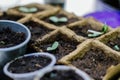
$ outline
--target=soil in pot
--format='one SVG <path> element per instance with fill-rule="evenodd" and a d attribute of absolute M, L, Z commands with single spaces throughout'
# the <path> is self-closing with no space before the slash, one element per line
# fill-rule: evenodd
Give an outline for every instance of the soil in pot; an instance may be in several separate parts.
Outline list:
<path fill-rule="evenodd" d="M 120 52 L 120 38 L 117 38 L 113 40 L 110 39 L 107 43 L 106 45 L 107 45 L 113 49 Z"/>
<path fill-rule="evenodd" d="M 42 25 L 39 24 L 39 23 L 32 21 L 30 21 L 23 24 L 26 25 L 29 29 L 31 32 L 32 36 L 31 40 L 33 43 L 36 39 L 41 38 L 45 35 L 49 33 L 49 32 L 53 30 L 47 28 Z"/>
<path fill-rule="evenodd" d="M 63 70 L 65 71 L 52 70 L 54 71 L 48 73 L 43 76 L 40 80 L 83 80 L 85 79 L 81 79 L 83 78 L 81 77 L 72 70 L 67 71 Z"/>
<path fill-rule="evenodd" d="M 99 31 L 97 32 L 102 32 L 102 30 L 97 30 L 93 28 L 92 28 L 90 24 L 85 24 L 87 25 L 79 26 L 75 26 L 72 28 L 69 29 L 73 30 L 77 35 L 82 36 L 88 38 L 94 38 L 92 37 L 88 37 L 88 30 Z M 95 37 L 101 36 L 99 35 Z"/>
<path fill-rule="evenodd" d="M 6 48 L 11 47 L 17 45 L 21 43 L 25 40 L 25 35 L 26 37 L 25 33 L 21 32 L 17 32 L 13 31 L 9 28 L 2 28 L 4 29 L 0 30 L 0 48 Z"/>
<path fill-rule="evenodd" d="M 16 73 L 24 73 L 33 72 L 37 70 L 41 69 L 50 64 L 51 60 L 51 59 L 45 56 L 28 56 L 30 57 L 25 57 L 18 59 L 17 59 L 13 62 L 11 63 L 8 69 L 9 72 Z"/>
<path fill-rule="evenodd" d="M 90 76 L 96 80 L 102 80 L 102 79 L 106 73 L 107 68 L 111 66 L 111 65 L 115 65 L 119 63 L 118 61 L 113 59 L 114 58 L 109 57 L 106 55 L 105 54 L 101 49 L 95 48 L 91 48 L 82 58 L 78 58 L 72 61 L 72 64 L 78 68 L 84 71 L 90 75 Z"/>
<path fill-rule="evenodd" d="M 47 52 L 51 53 L 56 56 L 57 60 L 58 60 L 64 56 L 75 50 L 77 47 L 77 46 L 79 43 L 71 40 L 64 35 L 60 34 L 58 35 L 57 36 L 54 40 L 51 40 L 53 41 L 49 40 L 46 42 L 42 43 L 38 45 L 37 46 L 41 49 L 42 49 L 43 52 Z M 48 51 L 47 48 L 52 46 L 55 41 L 57 41 L 59 43 L 58 47 L 54 50 Z"/>
<path fill-rule="evenodd" d="M 66 15 L 62 14 L 55 14 L 57 15 L 53 15 L 58 18 L 59 18 L 59 19 L 63 17 L 67 18 L 67 21 L 65 22 L 54 22 L 49 19 L 51 16 L 44 18 L 43 20 L 48 23 L 53 24 L 57 26 L 61 26 L 69 24 L 79 20 L 79 19 L 74 17 L 72 18 L 68 18 Z"/>
<path fill-rule="evenodd" d="M 17 21 L 23 17 L 21 16 L 9 15 L 6 14 L 8 13 L 4 13 L 3 16 L 0 16 L 0 20 L 8 20 Z"/>

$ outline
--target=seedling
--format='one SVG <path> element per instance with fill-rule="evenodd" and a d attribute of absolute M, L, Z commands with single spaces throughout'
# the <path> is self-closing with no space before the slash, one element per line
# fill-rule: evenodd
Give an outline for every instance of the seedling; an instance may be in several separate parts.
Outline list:
<path fill-rule="evenodd" d="M 0 44 L 3 45 L 6 43 L 4 41 L 0 41 Z"/>
<path fill-rule="evenodd" d="M 48 19 L 51 21 L 55 23 L 63 22 L 67 22 L 69 20 L 65 17 L 63 17 L 59 18 L 55 16 L 52 16 Z"/>
<path fill-rule="evenodd" d="M 26 7 L 19 7 L 19 9 L 18 7 L 19 11 L 26 13 L 30 13 L 37 12 L 39 10 L 35 7 L 28 8 Z"/>
<path fill-rule="evenodd" d="M 51 47 L 47 47 L 47 51 L 52 51 L 57 49 L 59 45 L 59 44 L 56 40 L 52 45 Z"/>
<path fill-rule="evenodd" d="M 93 30 L 88 30 L 88 34 L 89 32 L 88 37 L 96 37 L 101 35 L 107 32 L 108 30 L 108 26 L 105 24 L 103 27 L 101 32 L 100 32 Z"/>
<path fill-rule="evenodd" d="M 114 48 L 115 50 L 119 51 L 120 49 L 118 45 L 115 45 Z"/>

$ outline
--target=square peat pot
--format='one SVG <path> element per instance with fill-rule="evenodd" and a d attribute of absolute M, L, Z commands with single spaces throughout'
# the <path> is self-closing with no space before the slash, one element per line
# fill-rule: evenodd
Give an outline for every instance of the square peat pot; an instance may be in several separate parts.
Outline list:
<path fill-rule="evenodd" d="M 120 55 L 117 54 L 120 54 L 111 50 L 102 43 L 96 40 L 86 40 L 85 42 L 81 43 L 81 45 L 77 47 L 79 48 L 78 53 L 72 54 L 70 54 L 62 58 L 61 61 L 62 62 L 68 65 L 70 65 L 78 68 L 84 71 L 89 75 L 95 80 L 103 80 L 104 75 L 105 76 L 107 69 L 113 65 L 115 65 L 119 64 L 120 60 L 119 57 L 120 59 Z"/>
<path fill-rule="evenodd" d="M 116 11 L 98 11 L 96 12 L 90 13 L 84 16 L 84 17 L 88 17 L 92 16 L 93 17 L 99 21 L 108 25 L 112 27 L 112 28 L 116 28 L 120 26 L 120 12 Z"/>
<path fill-rule="evenodd" d="M 0 47 L 1 45 L 0 50 L 0 70 L 4 65 L 5 63 L 12 59 L 25 53 L 27 44 L 29 41 L 31 37 L 31 34 L 28 28 L 21 24 L 13 21 L 5 20 L 0 20 Z M 15 44 L 12 42 L 15 42 L 19 41 L 20 40 L 20 42 Z M 24 39 L 22 40 L 21 40 L 22 38 Z M 20 37 L 21 35 L 22 37 Z M 12 36 L 9 36 L 10 35 Z M 12 38 L 12 41 L 11 40 Z M 13 44 L 15 45 L 12 45 Z"/>

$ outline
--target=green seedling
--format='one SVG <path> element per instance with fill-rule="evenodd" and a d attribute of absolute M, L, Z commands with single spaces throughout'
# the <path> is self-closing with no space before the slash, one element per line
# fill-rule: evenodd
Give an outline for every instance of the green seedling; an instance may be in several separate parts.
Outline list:
<path fill-rule="evenodd" d="M 55 16 L 52 16 L 48 19 L 51 21 L 55 23 L 62 22 L 67 22 L 69 20 L 65 17 L 63 17 L 59 18 Z"/>
<path fill-rule="evenodd" d="M 0 44 L 4 45 L 6 43 L 4 41 L 0 41 Z"/>
<path fill-rule="evenodd" d="M 18 7 L 19 11 L 26 13 L 30 13 L 37 12 L 39 10 L 35 7 L 28 8 L 26 7 L 19 7 L 19 9 Z"/>
<path fill-rule="evenodd" d="M 47 47 L 47 51 L 52 51 L 57 49 L 59 45 L 59 44 L 56 40 L 52 45 L 51 47 Z"/>
<path fill-rule="evenodd" d="M 115 50 L 119 51 L 120 49 L 118 45 L 115 45 L 114 48 Z"/>

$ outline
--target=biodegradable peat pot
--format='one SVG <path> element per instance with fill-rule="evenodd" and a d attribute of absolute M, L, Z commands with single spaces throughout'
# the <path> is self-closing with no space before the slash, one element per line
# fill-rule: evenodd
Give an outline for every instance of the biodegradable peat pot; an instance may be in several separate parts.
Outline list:
<path fill-rule="evenodd" d="M 34 80 L 91 80 L 91 78 L 84 72 L 76 68 L 71 67 L 67 66 L 56 66 L 52 68 L 48 68 L 48 69 L 44 71 L 39 73 L 35 78 Z"/>
<path fill-rule="evenodd" d="M 25 53 L 27 44 L 29 41 L 31 37 L 31 35 L 29 29 L 23 25 L 19 23 L 13 21 L 5 20 L 0 20 L 0 30 L 2 30 L 6 28 L 8 28 L 12 30 L 13 31 L 15 31 L 13 32 L 17 34 L 18 33 L 24 33 L 25 35 L 25 40 L 24 41 L 20 43 L 9 47 L 6 47 L 2 48 L 1 46 L 0 51 L 0 66 L 4 66 L 5 63 L 10 60 L 16 57 Z M 0 41 L 2 44 L 4 40 L 3 40 L 1 41 Z M 1 38 L 5 37 L 1 35 L 2 37 Z M 15 36 L 15 34 L 12 35 Z"/>
<path fill-rule="evenodd" d="M 113 66 L 111 66 L 107 71 L 107 73 L 103 79 L 104 80 L 120 80 L 120 64 Z"/>
<path fill-rule="evenodd" d="M 55 58 L 52 54 L 46 53 L 31 53 L 33 54 L 28 54 L 15 59 L 15 60 L 12 61 L 8 63 L 4 66 L 4 73 L 8 76 L 15 80 L 33 80 L 33 79 L 37 74 L 43 70 L 43 71 L 50 67 L 54 66 L 55 62 L 56 64 L 56 60 Z"/>

